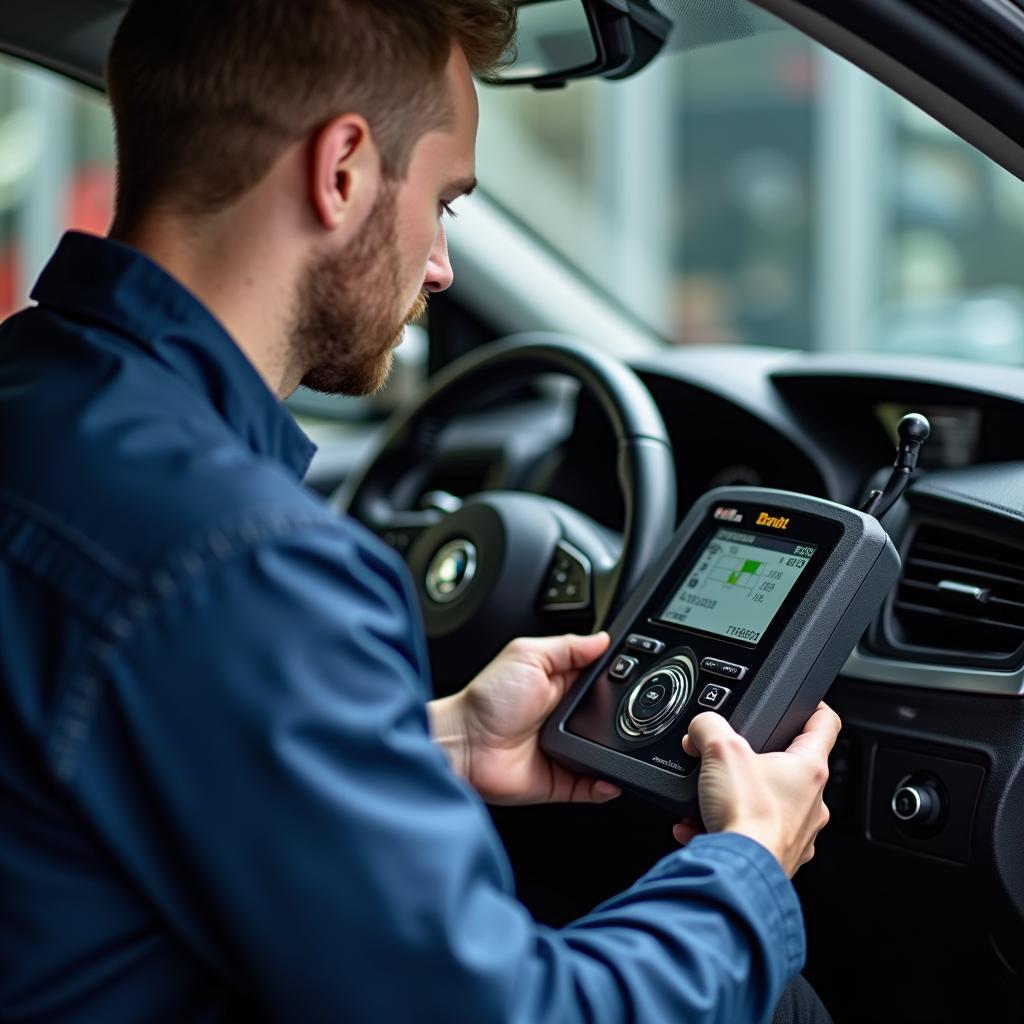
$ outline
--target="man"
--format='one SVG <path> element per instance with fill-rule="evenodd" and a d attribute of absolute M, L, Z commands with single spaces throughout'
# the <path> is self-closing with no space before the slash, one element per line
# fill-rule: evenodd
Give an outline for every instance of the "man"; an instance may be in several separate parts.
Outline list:
<path fill-rule="evenodd" d="M 278 402 L 302 382 L 329 392 L 370 393 L 383 383 L 401 327 L 452 280 L 440 215 L 473 184 L 477 108 L 471 72 L 487 73 L 507 48 L 515 21 L 504 0 L 136 0 L 110 54 L 109 84 L 118 137 L 119 193 L 110 240 L 67 236 L 33 292 L 38 305 L 6 323 L 0 341 L 0 1020 L 77 1022 L 258 1020 L 403 1022 L 764 1021 L 805 955 L 799 905 L 789 882 L 827 818 L 821 795 L 839 721 L 823 706 L 789 752 L 757 757 L 718 715 L 696 718 L 685 746 L 703 759 L 701 801 L 707 836 L 683 822 L 676 836 L 685 845 L 620 896 L 562 932 L 536 926 L 511 894 L 510 871 L 481 801 L 610 800 L 618 791 L 550 764 L 536 746 L 539 726 L 580 670 L 606 649 L 606 635 L 516 641 L 460 696 L 426 706 L 429 668 L 411 591 L 400 561 L 352 521 L 340 521 L 298 485 L 313 450 Z"/>

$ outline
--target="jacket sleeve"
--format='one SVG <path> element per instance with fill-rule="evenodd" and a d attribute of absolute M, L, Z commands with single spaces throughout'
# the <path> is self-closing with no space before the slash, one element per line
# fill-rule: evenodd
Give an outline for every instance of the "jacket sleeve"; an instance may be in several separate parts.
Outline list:
<path fill-rule="evenodd" d="M 701 837 L 661 862 L 629 890 L 561 932 L 537 926 L 513 896 L 510 869 L 482 802 L 451 770 L 430 737 L 425 707 L 425 652 L 403 568 L 354 532 L 326 526 L 252 545 L 192 574 L 186 585 L 170 588 L 133 624 L 106 663 L 99 711 L 70 784 L 77 802 L 132 880 L 184 943 L 227 985 L 254 998 L 275 1020 L 504 1024 L 609 1024 L 614 1021 L 752 1022 L 765 1020 L 803 957 L 803 925 L 793 888 L 767 850 L 740 836 Z"/>

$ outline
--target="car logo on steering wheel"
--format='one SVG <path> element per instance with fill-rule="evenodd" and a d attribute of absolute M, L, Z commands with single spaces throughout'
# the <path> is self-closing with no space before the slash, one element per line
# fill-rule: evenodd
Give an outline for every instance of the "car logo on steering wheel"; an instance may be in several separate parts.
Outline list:
<path fill-rule="evenodd" d="M 433 559 L 426 573 L 425 584 L 428 595 L 435 603 L 444 604 L 452 602 L 466 589 L 476 575 L 477 565 L 477 550 L 469 540 L 460 539 L 449 543 L 440 549 Z"/>

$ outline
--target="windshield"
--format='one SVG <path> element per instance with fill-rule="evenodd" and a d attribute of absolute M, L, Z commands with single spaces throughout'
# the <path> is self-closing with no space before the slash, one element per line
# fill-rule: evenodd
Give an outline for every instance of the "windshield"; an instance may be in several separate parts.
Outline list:
<path fill-rule="evenodd" d="M 640 75 L 626 82 L 582 81 L 556 93 L 504 87 L 482 89 L 480 179 L 487 192 L 670 344 L 736 343 L 830 351 L 878 351 L 943 355 L 1024 366 L 1024 184 L 860 70 L 776 20 L 763 35 L 665 55 Z"/>

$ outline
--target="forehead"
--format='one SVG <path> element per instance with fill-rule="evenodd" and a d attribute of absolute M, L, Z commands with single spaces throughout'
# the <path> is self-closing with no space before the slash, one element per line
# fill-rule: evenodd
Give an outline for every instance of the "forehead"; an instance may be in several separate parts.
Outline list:
<path fill-rule="evenodd" d="M 479 107 L 474 80 L 466 58 L 460 49 L 454 48 L 446 72 L 446 84 L 451 100 L 452 116 L 444 128 L 428 132 L 419 141 L 414 151 L 413 164 L 429 165 L 453 181 L 461 179 L 473 179 L 475 170 L 475 153 L 479 113 Z"/>
<path fill-rule="evenodd" d="M 473 75 L 463 51 L 458 47 L 453 47 L 446 73 L 448 87 L 453 100 L 455 135 L 465 132 L 471 134 L 474 142 L 479 118 L 479 104 Z"/>

